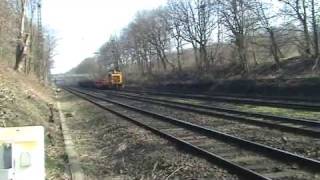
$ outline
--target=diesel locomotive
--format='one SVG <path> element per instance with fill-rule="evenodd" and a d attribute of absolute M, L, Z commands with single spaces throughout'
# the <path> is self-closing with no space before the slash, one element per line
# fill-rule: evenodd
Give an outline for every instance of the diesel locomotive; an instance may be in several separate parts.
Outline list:
<path fill-rule="evenodd" d="M 123 74 L 121 71 L 115 70 L 111 70 L 107 75 L 102 78 L 96 80 L 90 81 L 81 81 L 79 82 L 79 86 L 84 87 L 96 88 L 103 89 L 118 89 L 122 88 L 124 84 L 123 78 Z"/>

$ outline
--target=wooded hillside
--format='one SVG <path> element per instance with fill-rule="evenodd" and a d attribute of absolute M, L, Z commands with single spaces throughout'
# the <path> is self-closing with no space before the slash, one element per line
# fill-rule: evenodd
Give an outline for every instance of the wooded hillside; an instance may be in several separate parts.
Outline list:
<path fill-rule="evenodd" d="M 310 69 L 310 73 L 316 73 L 319 67 L 319 13 L 320 3 L 314 0 L 283 0 L 279 1 L 249 0 L 168 0 L 166 5 L 153 10 L 139 12 L 131 23 L 119 33 L 113 36 L 101 47 L 98 55 L 94 58 L 99 68 L 94 72 L 101 72 L 114 68 L 120 68 L 128 74 L 134 74 L 141 77 L 150 77 L 155 75 L 173 73 L 177 75 L 192 72 L 205 76 L 214 72 L 236 71 L 239 76 L 246 77 L 258 67 L 264 64 L 271 64 L 274 70 L 282 70 L 284 61 L 292 59 L 311 60 L 313 64 Z"/>
<path fill-rule="evenodd" d="M 56 45 L 56 40 L 51 33 L 43 28 L 41 20 L 41 0 L 1 0 L 0 3 L 0 62 L 8 65 L 15 69 L 28 75 L 35 75 L 43 82 L 47 82 L 49 78 L 50 67 L 52 66 L 52 59 L 54 55 L 54 49 Z"/>

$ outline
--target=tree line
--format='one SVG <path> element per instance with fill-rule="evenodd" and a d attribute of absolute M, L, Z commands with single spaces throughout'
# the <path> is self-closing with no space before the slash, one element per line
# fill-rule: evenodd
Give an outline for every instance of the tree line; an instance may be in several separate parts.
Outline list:
<path fill-rule="evenodd" d="M 264 54 L 273 61 L 277 68 L 281 68 L 281 60 L 289 56 L 284 51 L 289 48 L 293 48 L 303 57 L 315 59 L 314 70 L 319 68 L 319 18 L 320 3 L 314 0 L 279 0 L 275 1 L 257 0 L 168 0 L 167 4 L 154 10 L 142 11 L 137 14 L 132 22 L 117 35 L 113 35 L 99 50 L 98 63 L 103 67 L 111 67 L 120 68 L 129 65 L 136 65 L 142 74 L 151 74 L 157 69 L 164 71 L 172 70 L 178 72 L 183 70 L 184 53 L 189 50 L 193 51 L 194 67 L 203 72 L 209 72 L 216 66 L 217 62 L 229 60 L 245 74 L 249 73 L 252 68 L 259 63 L 257 59 L 259 54 Z"/>
<path fill-rule="evenodd" d="M 56 38 L 48 31 L 42 27 L 41 16 L 41 0 L 2 0 L 0 3 L 0 60 L 13 67 L 14 70 L 24 73 L 27 75 L 36 75 L 41 81 L 46 83 L 49 79 L 50 69 L 52 67 L 54 54 L 54 49 L 56 45 Z"/>

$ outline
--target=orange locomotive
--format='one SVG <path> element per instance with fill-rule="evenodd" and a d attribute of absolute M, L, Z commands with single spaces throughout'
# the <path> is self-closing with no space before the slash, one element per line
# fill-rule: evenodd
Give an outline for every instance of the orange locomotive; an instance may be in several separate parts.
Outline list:
<path fill-rule="evenodd" d="M 103 89 L 108 88 L 114 88 L 118 89 L 123 87 L 123 75 L 121 71 L 113 70 L 109 72 L 107 76 L 102 79 L 95 81 L 95 87 Z"/>

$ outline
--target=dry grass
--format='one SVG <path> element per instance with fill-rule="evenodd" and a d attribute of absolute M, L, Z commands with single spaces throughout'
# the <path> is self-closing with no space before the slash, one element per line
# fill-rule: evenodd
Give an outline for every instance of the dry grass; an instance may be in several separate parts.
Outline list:
<path fill-rule="evenodd" d="M 49 108 L 50 104 L 54 103 L 53 94 L 51 89 L 43 86 L 35 79 L 37 78 L 31 76 L 29 77 L 14 71 L 9 67 L 4 64 L 0 64 L 0 118 L 1 126 L 7 126 L 11 127 L 16 126 L 33 126 L 37 125 L 45 127 L 46 137 L 46 167 L 47 179 L 65 179 L 68 177 L 65 172 L 65 157 L 62 136 L 59 126 L 59 119 L 56 112 L 54 115 L 54 123 L 49 122 L 50 113 Z"/>
<path fill-rule="evenodd" d="M 65 113 L 72 114 L 67 120 L 67 124 L 69 125 L 76 148 L 80 155 L 81 164 L 88 179 L 187 179 L 236 179 L 238 178 L 202 159 L 181 151 L 168 141 L 157 136 L 152 133 L 110 113 L 101 109 L 66 92 L 60 99 Z"/>

